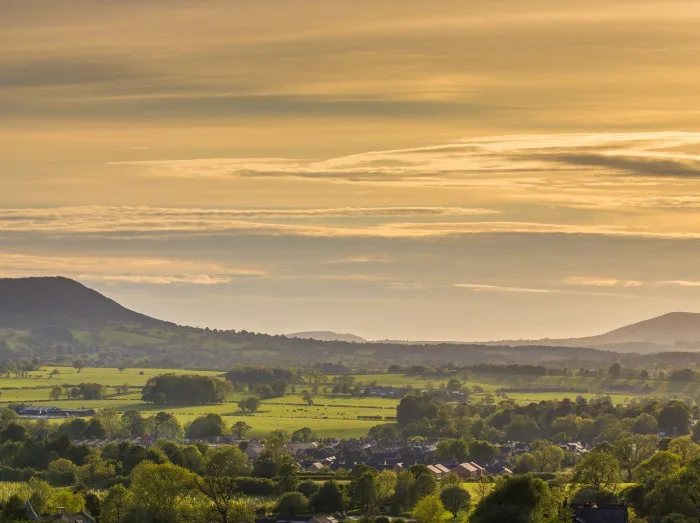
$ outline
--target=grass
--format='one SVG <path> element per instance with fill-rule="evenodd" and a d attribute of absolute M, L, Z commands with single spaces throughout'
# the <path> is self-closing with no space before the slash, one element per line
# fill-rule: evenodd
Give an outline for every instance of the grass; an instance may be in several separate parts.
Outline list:
<path fill-rule="evenodd" d="M 220 405 L 186 406 L 178 407 L 152 405 L 141 401 L 140 389 L 150 377 L 166 373 L 184 374 L 189 373 L 216 376 L 221 372 L 160 369 L 126 369 L 122 372 L 114 368 L 85 368 L 80 372 L 71 367 L 47 367 L 21 378 L 8 377 L 0 378 L 0 402 L 5 404 L 22 402 L 62 407 L 103 409 L 113 408 L 121 412 L 133 409 L 148 415 L 164 410 L 173 414 L 184 424 L 206 413 L 218 413 L 231 425 L 241 419 L 253 427 L 252 435 L 258 437 L 278 429 L 292 432 L 303 427 L 309 427 L 322 437 L 358 437 L 366 434 L 369 428 L 380 423 L 391 423 L 396 414 L 397 399 L 377 397 L 354 397 L 333 395 L 326 392 L 315 397 L 313 406 L 306 405 L 300 393 L 311 387 L 307 384 L 296 384 L 296 393 L 263 401 L 258 412 L 249 416 L 242 416 L 236 404 L 245 395 L 237 392 Z M 596 391 L 632 386 L 640 389 L 648 384 L 650 391 L 644 395 L 628 391 L 609 394 L 615 403 L 628 403 L 632 398 L 645 396 L 670 397 L 681 393 L 691 395 L 700 387 L 700 383 L 682 383 L 659 380 L 637 380 L 608 378 L 512 376 L 479 374 L 471 377 L 466 383 L 471 387 L 480 386 L 484 391 L 471 396 L 471 401 L 476 402 L 502 388 L 519 387 L 519 392 L 507 392 L 507 397 L 521 404 L 582 396 L 592 399 L 599 395 Z M 76 385 L 85 382 L 97 382 L 109 387 L 129 385 L 129 393 L 121 395 L 114 394 L 102 400 L 90 401 L 61 399 L 57 401 L 50 400 L 49 393 L 53 385 Z M 427 388 L 431 382 L 436 387 L 447 382 L 447 376 L 433 379 L 399 374 L 354 375 L 357 381 L 367 384 L 374 381 L 381 385 L 400 387 L 410 385 L 416 388 Z M 523 390 L 528 386 L 545 387 L 565 386 L 590 391 L 585 393 L 556 391 L 548 392 Z M 381 420 L 359 419 L 380 416 Z M 51 377 L 54 368 L 60 373 Z"/>

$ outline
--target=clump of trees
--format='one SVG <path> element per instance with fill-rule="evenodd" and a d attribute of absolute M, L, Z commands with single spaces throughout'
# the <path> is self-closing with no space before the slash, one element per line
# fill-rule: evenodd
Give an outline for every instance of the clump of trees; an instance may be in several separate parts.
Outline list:
<path fill-rule="evenodd" d="M 232 385 L 230 381 L 206 376 L 190 375 L 166 374 L 149 379 L 143 389 L 142 396 L 144 401 L 161 405 L 186 405 L 219 404 L 223 402 L 232 391 Z"/>

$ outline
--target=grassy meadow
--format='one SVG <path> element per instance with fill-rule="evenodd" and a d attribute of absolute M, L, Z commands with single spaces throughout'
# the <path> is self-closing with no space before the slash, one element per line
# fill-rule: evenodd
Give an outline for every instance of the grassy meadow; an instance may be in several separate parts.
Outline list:
<path fill-rule="evenodd" d="M 161 369 L 140 369 L 84 368 L 80 372 L 70 367 L 46 367 L 20 378 L 10 376 L 0 378 L 0 404 L 22 403 L 96 409 L 113 408 L 122 412 L 132 409 L 148 413 L 166 410 L 175 415 L 183 424 L 209 412 L 221 414 L 230 426 L 241 419 L 252 426 L 252 436 L 264 436 L 277 428 L 291 432 L 303 427 L 309 427 L 322 437 L 356 437 L 365 435 L 370 427 L 382 422 L 391 422 L 396 413 L 397 399 L 376 397 L 351 397 L 331 394 L 328 386 L 323 387 L 311 406 L 305 404 L 300 393 L 310 385 L 297 383 L 294 391 L 282 397 L 263 401 L 258 412 L 251 415 L 242 415 L 236 404 L 245 394 L 236 392 L 220 405 L 188 406 L 177 407 L 152 405 L 141 401 L 141 388 L 150 377 L 168 373 L 192 373 L 214 376 L 222 373 L 214 371 L 196 371 Z M 662 398 L 681 397 L 693 397 L 700 392 L 700 383 L 694 382 L 686 383 L 656 380 L 574 377 L 549 377 L 486 375 L 479 374 L 468 378 L 466 383 L 471 387 L 480 387 L 482 391 L 472 395 L 471 401 L 477 401 L 503 388 L 517 388 L 516 392 L 507 391 L 506 397 L 522 403 L 575 397 L 581 395 L 590 399 L 604 393 L 608 395 L 617 403 L 627 403 L 636 397 L 653 396 Z M 92 401 L 63 399 L 50 400 L 50 390 L 53 385 L 71 386 L 94 381 L 111 388 L 108 398 Z M 375 382 L 384 386 L 411 386 L 416 388 L 438 387 L 447 381 L 446 377 L 435 378 L 397 374 L 354 375 L 357 381 L 365 383 Z M 576 392 L 541 391 L 545 387 L 569 387 Z M 117 394 L 115 387 L 128 385 L 128 393 Z M 538 387 L 537 391 L 523 390 L 529 387 Z M 380 416 L 381 420 L 363 418 Z M 624 392 L 609 392 L 625 388 Z M 644 394 L 636 392 L 644 389 Z"/>

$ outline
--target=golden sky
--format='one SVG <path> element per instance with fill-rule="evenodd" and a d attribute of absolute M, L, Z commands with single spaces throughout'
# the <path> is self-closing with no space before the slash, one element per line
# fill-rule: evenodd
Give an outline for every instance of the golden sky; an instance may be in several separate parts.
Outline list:
<path fill-rule="evenodd" d="M 371 338 L 476 340 L 589 334 L 672 310 L 700 310 L 700 3 L 695 0 L 570 0 L 357 0 L 350 2 L 319 0 L 242 1 L 206 0 L 2 0 L 0 10 L 0 276 L 61 274 L 79 279 L 138 310 L 181 323 L 273 332 L 315 329 L 349 331 Z"/>

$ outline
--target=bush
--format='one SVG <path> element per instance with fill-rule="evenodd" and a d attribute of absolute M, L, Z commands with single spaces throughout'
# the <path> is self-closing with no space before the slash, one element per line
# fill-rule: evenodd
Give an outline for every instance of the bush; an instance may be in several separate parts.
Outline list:
<path fill-rule="evenodd" d="M 275 493 L 275 485 L 273 481 L 269 479 L 246 477 L 241 477 L 234 479 L 240 493 L 247 495 L 271 495 Z"/>

